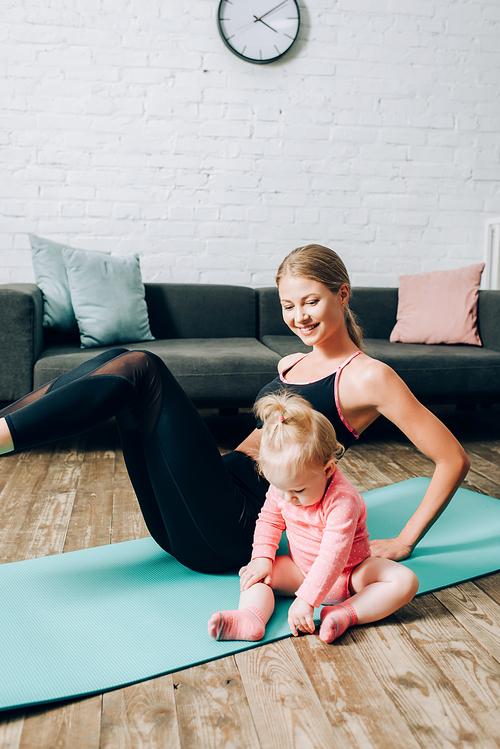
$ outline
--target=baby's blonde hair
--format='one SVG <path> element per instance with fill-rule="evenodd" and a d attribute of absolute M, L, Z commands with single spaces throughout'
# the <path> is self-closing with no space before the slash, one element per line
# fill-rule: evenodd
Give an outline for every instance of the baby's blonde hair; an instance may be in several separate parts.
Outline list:
<path fill-rule="evenodd" d="M 324 415 L 315 410 L 307 400 L 301 396 L 284 390 L 264 396 L 257 401 L 254 408 L 257 418 L 262 421 L 262 435 L 257 463 L 261 473 L 266 476 L 268 470 L 278 467 L 289 466 L 292 474 L 297 474 L 314 467 L 322 468 L 332 459 L 336 462 L 344 454 L 344 447 L 338 442 L 334 427 Z"/>

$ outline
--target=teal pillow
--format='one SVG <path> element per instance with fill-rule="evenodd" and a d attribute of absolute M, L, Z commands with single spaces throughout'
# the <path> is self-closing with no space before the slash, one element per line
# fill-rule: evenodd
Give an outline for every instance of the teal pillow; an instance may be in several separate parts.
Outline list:
<path fill-rule="evenodd" d="M 136 255 L 120 257 L 63 248 L 62 253 L 68 279 L 72 302 L 80 334 L 82 348 L 121 343 L 155 340 L 150 330 L 147 306 L 145 300 L 145 291 L 141 276 L 139 257 Z"/>
<path fill-rule="evenodd" d="M 61 251 L 68 249 L 73 249 L 65 245 L 30 234 L 28 234 L 32 250 L 32 259 L 36 282 L 41 290 L 43 298 L 43 326 L 66 332 L 77 330 L 76 320 L 72 304 L 67 274 Z"/>

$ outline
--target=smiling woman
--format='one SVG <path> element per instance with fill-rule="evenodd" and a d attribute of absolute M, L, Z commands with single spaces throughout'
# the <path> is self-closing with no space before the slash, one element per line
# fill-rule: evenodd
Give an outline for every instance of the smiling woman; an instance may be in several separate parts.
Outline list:
<path fill-rule="evenodd" d="M 362 352 L 362 334 L 349 308 L 350 282 L 344 263 L 336 253 L 320 245 L 309 245 L 295 249 L 283 260 L 276 277 L 285 321 L 292 331 L 313 349 L 309 354 L 291 354 L 280 361 L 278 376 L 259 393 L 258 397 L 284 389 L 303 396 L 333 424 L 340 442 L 348 449 L 374 420 L 383 415 L 399 427 L 416 446 L 435 463 L 436 467 L 432 481 L 419 507 L 396 538 L 371 540 L 371 550 L 374 555 L 398 560 L 406 558 L 444 510 L 468 471 L 469 462 L 461 446 L 445 426 L 417 400 L 399 377 L 390 367 Z M 251 435 L 238 449 L 255 454 L 260 436 Z"/>
<path fill-rule="evenodd" d="M 221 0 L 218 11 L 218 28 L 224 43 L 234 54 L 247 61 L 259 64 L 269 63 L 282 57 L 292 46 L 298 35 L 300 24 L 300 14 L 296 0 L 282 0 L 278 2 L 271 0 Z"/>

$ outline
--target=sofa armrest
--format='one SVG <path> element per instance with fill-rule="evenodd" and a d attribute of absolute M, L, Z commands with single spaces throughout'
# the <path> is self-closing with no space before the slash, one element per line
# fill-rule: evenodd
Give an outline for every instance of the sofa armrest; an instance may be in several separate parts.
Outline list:
<path fill-rule="evenodd" d="M 478 301 L 478 323 L 479 333 L 484 347 L 493 350 L 500 351 L 500 290 L 480 290 Z"/>
<path fill-rule="evenodd" d="M 0 401 L 14 401 L 21 397 L 32 389 L 33 377 L 33 367 L 43 348 L 43 300 L 41 292 L 37 285 L 25 283 L 0 284 L 0 318 L 1 322 L 0 333 Z"/>

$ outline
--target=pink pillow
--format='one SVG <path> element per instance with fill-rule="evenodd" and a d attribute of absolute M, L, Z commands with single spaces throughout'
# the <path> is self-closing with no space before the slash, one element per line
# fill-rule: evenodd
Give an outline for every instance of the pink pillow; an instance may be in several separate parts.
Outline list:
<path fill-rule="evenodd" d="M 390 342 L 441 344 L 439 343 L 482 345 L 477 328 L 477 306 L 479 286 L 484 263 L 453 270 L 439 271 L 401 276 L 396 324 L 390 336 Z"/>

